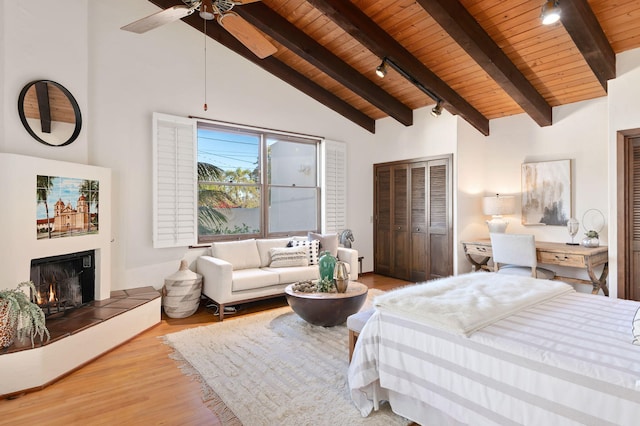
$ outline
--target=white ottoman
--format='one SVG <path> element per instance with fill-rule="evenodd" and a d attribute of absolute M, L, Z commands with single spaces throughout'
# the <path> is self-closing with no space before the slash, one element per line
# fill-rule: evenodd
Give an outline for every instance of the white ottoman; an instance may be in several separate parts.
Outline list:
<path fill-rule="evenodd" d="M 358 312 L 349 316 L 346 321 L 348 330 L 349 340 L 349 362 L 351 361 L 355 345 L 358 337 L 362 329 L 373 313 L 375 309 L 371 309 Z"/>

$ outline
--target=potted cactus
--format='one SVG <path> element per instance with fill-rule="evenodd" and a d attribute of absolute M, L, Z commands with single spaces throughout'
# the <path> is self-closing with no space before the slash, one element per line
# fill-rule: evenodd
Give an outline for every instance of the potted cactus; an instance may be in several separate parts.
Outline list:
<path fill-rule="evenodd" d="M 599 235 L 597 231 L 593 230 L 589 230 L 585 235 L 586 237 L 583 239 L 582 244 L 585 247 L 598 247 L 599 245 Z"/>
<path fill-rule="evenodd" d="M 8 347 L 17 339 L 21 341 L 29 337 L 33 348 L 35 344 L 34 338 L 38 335 L 43 342 L 46 334 L 47 340 L 51 337 L 45 323 L 45 315 L 41 308 L 30 300 L 30 295 L 21 289 L 26 287 L 35 293 L 35 285 L 30 281 L 21 283 L 14 289 L 10 289 L 0 290 L 0 347 Z"/>

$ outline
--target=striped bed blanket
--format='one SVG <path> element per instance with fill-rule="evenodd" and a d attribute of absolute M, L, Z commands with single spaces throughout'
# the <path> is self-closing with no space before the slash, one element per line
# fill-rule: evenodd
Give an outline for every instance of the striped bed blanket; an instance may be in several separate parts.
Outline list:
<path fill-rule="evenodd" d="M 359 335 L 348 376 L 352 399 L 363 416 L 367 416 L 380 401 L 388 401 L 395 412 L 420 424 L 515 425 L 640 425 L 640 346 L 633 345 L 632 322 L 640 303 L 572 292 L 568 292 L 513 313 L 467 336 L 437 327 L 395 311 L 376 310 Z M 478 274 L 489 278 L 491 274 Z"/>

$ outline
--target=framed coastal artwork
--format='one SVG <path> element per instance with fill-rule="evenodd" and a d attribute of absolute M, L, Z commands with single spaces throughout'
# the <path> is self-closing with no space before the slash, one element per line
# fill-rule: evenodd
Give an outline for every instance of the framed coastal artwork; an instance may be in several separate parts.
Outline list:
<path fill-rule="evenodd" d="M 572 209 L 571 202 L 571 160 L 557 160 L 522 164 L 522 224 L 527 225 L 539 225 L 566 226 L 567 222 L 571 216 Z"/>
<path fill-rule="evenodd" d="M 99 233 L 99 181 L 57 176 L 51 176 L 37 175 L 36 186 L 36 231 L 37 239 L 47 239 L 92 234 Z"/>

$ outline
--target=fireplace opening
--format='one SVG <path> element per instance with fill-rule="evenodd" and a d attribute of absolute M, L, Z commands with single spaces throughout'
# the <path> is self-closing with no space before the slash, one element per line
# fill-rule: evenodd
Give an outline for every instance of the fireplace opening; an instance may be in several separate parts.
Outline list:
<path fill-rule="evenodd" d="M 35 284 L 36 292 L 32 296 L 32 300 L 42 308 L 46 316 L 53 316 L 84 305 L 91 302 L 95 299 L 95 250 L 86 251 L 31 260 L 30 280 Z"/>

